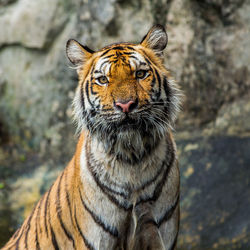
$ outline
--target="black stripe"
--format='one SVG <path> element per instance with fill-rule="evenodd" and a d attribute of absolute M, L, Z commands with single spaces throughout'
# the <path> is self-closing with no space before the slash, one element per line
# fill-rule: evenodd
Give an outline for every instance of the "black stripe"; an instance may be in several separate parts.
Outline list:
<path fill-rule="evenodd" d="M 95 92 L 93 89 L 93 83 L 90 84 L 91 94 L 94 95 L 98 94 L 98 92 Z M 98 98 L 100 97 L 95 97 Z"/>
<path fill-rule="evenodd" d="M 121 46 L 116 46 L 111 48 L 113 49 L 111 50 L 124 50 L 125 48 Z"/>
<path fill-rule="evenodd" d="M 125 64 L 128 66 L 131 73 L 133 73 L 132 67 L 131 67 L 130 63 Z"/>
<path fill-rule="evenodd" d="M 25 248 L 28 249 L 28 243 L 27 243 L 29 231 L 30 231 L 30 223 L 34 214 L 36 207 L 36 205 L 33 209 L 33 210 L 28 220 L 26 226 L 27 224 L 26 230 L 25 239 L 24 243 L 25 241 Z"/>
<path fill-rule="evenodd" d="M 91 54 L 95 52 L 96 51 L 94 51 L 86 46 L 85 46 L 81 44 L 81 45 L 87 52 L 91 53 Z"/>
<path fill-rule="evenodd" d="M 91 171 L 91 174 L 97 185 L 108 198 L 111 202 L 120 208 L 126 211 L 130 210 L 132 209 L 132 205 L 127 203 L 121 203 L 113 196 L 108 193 L 102 185 L 102 184 L 96 176 L 91 170 L 90 167 L 89 168 L 88 166 L 90 173 Z M 89 166 L 89 162 L 87 159 L 87 165 Z"/>
<path fill-rule="evenodd" d="M 169 87 L 168 82 L 166 77 L 164 77 L 163 83 L 164 89 L 166 96 L 167 101 L 165 105 L 163 106 L 165 106 L 164 110 L 166 114 L 167 119 L 169 119 L 170 115 L 169 108 L 171 102 L 170 100 L 172 93 L 171 94 L 171 89 Z"/>
<path fill-rule="evenodd" d="M 78 232 L 79 232 L 83 240 L 86 247 L 91 250 L 95 250 L 95 249 L 91 243 L 87 240 L 82 231 L 77 220 L 76 213 L 76 207 L 75 209 L 75 215 L 74 213 L 75 217 L 75 220 Z"/>
<path fill-rule="evenodd" d="M 40 201 L 40 203 L 38 209 L 36 220 L 36 224 L 39 224 L 39 228 L 40 230 L 39 231 L 41 232 L 40 215 L 41 217 L 41 207 L 42 207 L 45 196 L 46 195 L 43 195 Z"/>
<path fill-rule="evenodd" d="M 154 64 L 146 57 L 145 59 L 148 64 L 150 65 Z"/>
<path fill-rule="evenodd" d="M 95 222 L 102 227 L 104 231 L 108 232 L 110 234 L 115 237 L 118 237 L 118 230 L 116 228 L 105 223 L 103 221 L 101 217 L 97 215 L 92 211 L 90 209 L 86 204 L 83 199 L 81 193 L 79 189 L 80 198 L 82 203 L 84 207 L 89 213 Z"/>
<path fill-rule="evenodd" d="M 15 242 L 11 243 L 9 247 L 7 248 L 10 249 L 15 245 L 16 245 L 15 250 L 18 250 L 19 249 L 19 245 L 20 241 L 22 238 L 23 234 L 25 231 L 27 224 L 24 224 L 18 229 L 17 230 L 12 237 L 10 241 L 13 240 L 18 237 L 18 239 Z M 35 208 L 34 208 L 30 216 L 34 213 Z M 20 231 L 20 235 L 18 236 L 18 234 Z"/>
<path fill-rule="evenodd" d="M 52 187 L 53 186 L 51 186 L 47 194 L 46 200 L 45 203 L 44 218 L 45 230 L 48 238 L 48 234 L 47 219 L 47 213 L 48 201 L 49 197 Z"/>
<path fill-rule="evenodd" d="M 105 189 L 110 192 L 117 195 L 121 196 L 125 199 L 129 198 L 130 194 L 129 193 L 127 194 L 124 192 L 117 191 L 109 187 L 100 181 L 100 180 L 96 174 L 93 175 L 96 177 L 96 181 L 97 180 L 99 185 L 102 186 L 103 189 Z"/>
<path fill-rule="evenodd" d="M 83 87 L 83 82 L 84 84 L 83 80 L 80 87 L 81 104 L 84 111 L 85 108 L 84 98 Z"/>
<path fill-rule="evenodd" d="M 93 107 L 93 105 L 90 99 L 89 94 L 89 82 L 87 79 L 86 83 L 85 90 L 89 104 Z"/>
<path fill-rule="evenodd" d="M 145 62 L 141 61 L 137 58 L 138 63 L 139 61 L 139 66 L 143 66 L 147 65 Z M 140 69 L 146 72 L 148 71 L 148 67 L 147 69 Z M 151 69 L 150 65 L 149 68 Z"/>
<path fill-rule="evenodd" d="M 125 47 L 131 50 L 135 50 L 133 47 L 129 46 Z"/>
<path fill-rule="evenodd" d="M 125 198 L 125 199 L 129 198 L 130 195 L 129 190 L 127 193 L 123 192 L 117 191 L 106 185 L 100 181 L 99 177 L 96 172 L 92 170 L 91 163 L 90 165 L 91 169 L 89 170 L 93 173 L 92 174 L 95 178 L 95 179 L 99 184 L 101 186 L 108 191 L 117 195 L 119 195 Z M 90 152 L 87 153 L 90 155 L 90 160 L 94 161 L 94 157 L 93 157 L 92 153 L 88 153 Z M 125 189 L 125 187 L 119 185 L 119 188 Z M 115 185 L 117 184 L 113 182 L 113 185 Z"/>
<path fill-rule="evenodd" d="M 160 227 L 162 223 L 169 220 L 172 216 L 176 208 L 179 203 L 179 195 L 178 195 L 174 203 L 164 214 L 158 221 L 158 227 Z"/>
<path fill-rule="evenodd" d="M 38 209 L 37 208 L 36 223 L 36 228 L 35 232 L 36 236 L 35 239 L 36 245 L 36 249 L 40 250 L 38 249 L 40 249 L 40 246 L 38 236 L 38 225 L 39 223 L 40 233 L 41 231 L 40 222 L 40 218 L 41 206 L 44 199 L 44 194 L 39 202 Z"/>
<path fill-rule="evenodd" d="M 15 244 L 16 244 L 16 248 L 14 249 L 18 250 L 19 248 L 19 243 L 22 236 L 24 232 L 24 224 L 22 227 L 22 230 Z M 14 245 L 14 244 L 13 243 L 13 245 Z"/>
<path fill-rule="evenodd" d="M 149 65 L 153 65 L 157 67 L 157 66 L 150 58 L 143 50 L 144 54 L 144 57 L 146 61 Z"/>
<path fill-rule="evenodd" d="M 52 241 L 53 247 L 54 245 L 55 250 L 58 250 L 59 248 L 55 233 L 52 227 L 51 220 L 51 211 L 49 208 L 48 215 L 48 221 L 51 233 Z M 48 206 L 50 206 L 50 202 L 49 200 Z"/>
<path fill-rule="evenodd" d="M 139 59 L 135 56 L 131 55 L 130 58 L 132 58 L 137 60 Z"/>
<path fill-rule="evenodd" d="M 72 241 L 74 249 L 75 247 L 75 243 L 73 238 L 69 231 L 67 230 L 63 222 L 62 218 L 62 214 L 60 202 L 61 185 L 61 182 L 64 175 L 64 172 L 63 172 L 60 177 L 58 185 L 57 192 L 56 205 L 57 217 L 64 232 L 67 237 L 70 241 Z"/>
<path fill-rule="evenodd" d="M 103 69 L 101 68 L 105 65 L 103 64 L 107 64 L 109 61 L 110 60 L 106 60 L 103 62 L 102 63 L 100 66 L 100 69 Z"/>
<path fill-rule="evenodd" d="M 54 245 L 55 250 L 59 250 L 58 242 L 57 241 L 56 236 L 52 227 L 51 222 L 51 211 L 49 208 L 48 215 L 48 221 L 51 233 L 52 241 L 53 247 Z M 48 206 L 50 206 L 50 200 L 48 203 Z M 49 193 L 48 196 L 50 193 L 51 189 L 50 187 Z"/>
<path fill-rule="evenodd" d="M 124 52 L 121 54 L 129 55 L 134 54 L 134 52 Z"/>
<path fill-rule="evenodd" d="M 148 186 L 153 183 L 162 172 L 163 168 L 164 169 L 165 162 L 164 160 L 160 168 L 157 172 L 155 176 L 151 179 L 143 183 L 140 187 L 135 190 L 137 191 L 142 190 L 147 186 Z"/>
<path fill-rule="evenodd" d="M 114 52 L 116 53 L 116 58 L 119 58 L 121 56 L 121 52 L 119 51 Z"/>
<path fill-rule="evenodd" d="M 26 225 L 28 224 L 24 224 L 21 226 L 22 227 L 18 229 L 12 237 L 11 239 L 17 238 L 17 236 L 18 236 L 18 238 L 17 241 L 11 244 L 8 249 L 12 248 L 15 244 L 16 245 L 15 250 L 18 250 L 19 249 L 19 245 L 20 241 L 22 238 L 24 231 L 25 233 Z M 18 235 L 19 231 L 20 233 L 19 237 Z M 34 208 L 32 212 L 33 214 L 34 210 Z"/>
<path fill-rule="evenodd" d="M 103 53 L 99 56 L 101 57 L 108 53 L 111 49 L 106 50 L 104 53 Z"/>
<path fill-rule="evenodd" d="M 19 248 L 19 242 L 24 232 L 24 225 L 20 228 L 21 229 L 17 231 L 21 231 L 21 232 L 16 242 L 12 243 L 10 247 L 9 246 L 9 250 L 12 246 L 16 245 L 16 248 L 14 249 L 18 250 Z"/>
<path fill-rule="evenodd" d="M 86 158 L 87 166 L 93 178 L 97 185 L 108 198 L 111 202 L 120 208 L 126 211 L 133 209 L 131 204 L 121 203 L 113 196 L 108 193 L 102 185 L 99 180 L 96 176 L 96 175 L 92 170 L 89 159 L 89 152 L 87 147 L 88 147 L 87 142 L 86 145 Z"/>
<path fill-rule="evenodd" d="M 38 236 L 37 226 L 36 225 L 35 235 L 36 233 L 35 241 L 36 245 L 36 249 L 39 250 L 40 250 L 40 246 Z"/>
<path fill-rule="evenodd" d="M 152 196 L 153 197 L 149 197 L 141 198 L 136 204 L 136 206 L 141 203 L 148 202 L 150 201 L 153 202 L 157 201 L 162 191 L 162 189 L 165 184 L 165 183 L 167 180 L 168 175 L 173 165 L 175 158 L 175 153 L 173 149 L 173 145 L 171 145 L 172 150 L 171 159 L 169 163 L 168 163 L 164 174 L 162 179 L 161 179 L 156 187 Z"/>
<path fill-rule="evenodd" d="M 66 198 L 67 203 L 70 213 L 70 217 L 72 222 L 73 220 L 72 212 L 71 205 L 71 204 L 68 191 L 68 187 L 67 180 L 65 180 L 65 188 Z M 65 179 L 67 178 L 67 170 L 65 173 Z"/>
<path fill-rule="evenodd" d="M 86 75 L 90 74 L 88 73 L 91 72 L 90 75 L 93 75 L 93 73 L 95 69 L 96 63 L 94 62 L 91 67 L 88 71 Z"/>
<path fill-rule="evenodd" d="M 178 234 L 178 232 L 177 232 L 173 242 L 169 249 L 170 250 L 174 250 L 176 246 L 177 242 Z"/>
<path fill-rule="evenodd" d="M 168 85 L 168 82 L 166 77 L 164 77 L 163 83 L 164 89 L 167 99 L 168 103 L 169 101 L 170 96 L 171 98 L 171 91 Z"/>
<path fill-rule="evenodd" d="M 153 78 L 150 84 L 152 88 L 155 86 L 156 80 L 154 75 L 153 74 Z M 150 90 L 152 91 L 152 94 L 154 94 L 154 89 Z M 152 96 L 151 98 L 153 99 Z"/>
<path fill-rule="evenodd" d="M 128 67 L 129 63 L 128 65 L 127 62 L 126 57 L 123 56 L 123 52 L 121 55 L 122 55 L 121 59 L 123 63 L 124 64 L 121 64 L 126 66 L 127 65 Z"/>
<path fill-rule="evenodd" d="M 143 66 L 148 65 L 144 62 L 139 61 L 140 66 Z"/>
<path fill-rule="evenodd" d="M 154 69 L 154 70 L 156 74 L 159 86 L 159 89 L 157 94 L 157 98 L 159 98 L 161 94 L 161 78 L 157 70 L 158 69 Z"/>
<path fill-rule="evenodd" d="M 52 243 L 54 247 L 55 250 L 59 250 L 58 242 L 57 241 L 54 231 L 52 227 L 50 227 L 52 238 Z"/>
<path fill-rule="evenodd" d="M 103 57 L 103 59 L 107 59 L 112 57 L 116 55 L 113 54 Z"/>
<path fill-rule="evenodd" d="M 13 239 L 17 238 L 18 233 L 21 232 L 16 242 L 11 243 L 9 246 L 8 245 L 5 246 L 8 246 L 7 250 L 8 249 L 10 249 L 15 245 L 16 245 L 15 249 L 17 250 L 19 249 L 19 245 L 20 239 L 21 239 L 24 232 L 25 225 L 24 224 L 20 227 L 22 228 L 19 228 L 11 238 L 10 241 L 15 240 Z"/>

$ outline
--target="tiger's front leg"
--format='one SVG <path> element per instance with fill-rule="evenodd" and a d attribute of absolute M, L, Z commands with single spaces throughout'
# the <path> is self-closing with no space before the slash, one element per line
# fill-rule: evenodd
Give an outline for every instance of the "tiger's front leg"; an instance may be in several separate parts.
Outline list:
<path fill-rule="evenodd" d="M 165 248 L 161 235 L 160 231 L 152 213 L 152 208 L 150 204 L 146 203 L 145 204 L 141 204 L 135 207 L 132 212 L 130 228 L 130 233 L 129 233 L 127 242 L 128 246 L 127 249 L 136 250 L 140 249 L 143 250 L 165 250 Z"/>
<path fill-rule="evenodd" d="M 141 232 L 139 232 L 136 238 L 134 246 L 132 249 L 133 250 L 139 250 L 137 249 L 146 250 L 165 250 L 165 248 L 161 235 L 160 231 L 157 226 L 152 222 L 154 221 L 148 221 L 147 223 L 146 221 L 142 227 Z"/>

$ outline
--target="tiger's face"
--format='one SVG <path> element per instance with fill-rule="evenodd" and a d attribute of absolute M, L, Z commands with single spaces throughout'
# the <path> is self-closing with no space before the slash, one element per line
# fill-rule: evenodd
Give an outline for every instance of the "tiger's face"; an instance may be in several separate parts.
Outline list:
<path fill-rule="evenodd" d="M 157 25 L 152 27 L 140 44 L 121 43 L 108 46 L 96 52 L 92 51 L 74 40 L 69 40 L 67 46 L 67 54 L 71 62 L 76 65 L 79 77 L 79 84 L 75 98 L 74 103 L 75 116 L 78 121 L 79 128 L 86 127 L 93 134 L 97 134 L 100 138 L 107 137 L 116 136 L 129 133 L 134 134 L 138 132 L 142 137 L 145 135 L 154 137 L 154 138 L 163 136 L 169 128 L 175 117 L 179 102 L 178 96 L 179 94 L 178 89 L 174 82 L 170 79 L 170 75 L 164 66 L 162 53 L 167 44 L 167 34 L 162 26 Z"/>

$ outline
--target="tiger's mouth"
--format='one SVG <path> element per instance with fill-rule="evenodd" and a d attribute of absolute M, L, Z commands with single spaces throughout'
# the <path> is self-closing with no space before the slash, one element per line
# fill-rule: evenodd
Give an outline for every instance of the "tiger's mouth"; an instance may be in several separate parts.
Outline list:
<path fill-rule="evenodd" d="M 162 107 L 157 106 L 153 105 L 147 105 L 142 108 L 132 112 L 126 113 L 120 113 L 109 110 L 110 111 L 105 111 L 101 110 L 93 112 L 88 112 L 85 118 L 85 123 L 90 132 L 99 134 L 101 137 L 107 135 L 118 135 L 119 133 L 138 132 L 144 135 L 157 134 L 162 135 L 167 131 L 169 127 L 169 123 L 168 116 L 166 110 Z"/>
<path fill-rule="evenodd" d="M 140 118 L 139 120 L 137 116 L 136 118 L 134 117 L 129 116 L 131 115 L 126 115 L 122 120 L 117 122 L 117 126 L 121 126 L 122 128 L 122 126 L 126 127 L 127 125 L 130 129 L 132 127 L 136 128 L 137 125 L 137 128 L 140 124 Z"/>
<path fill-rule="evenodd" d="M 158 126 L 162 126 L 160 124 L 164 119 L 165 118 L 158 116 L 160 115 L 151 108 L 146 108 L 139 110 L 129 113 L 118 113 L 120 114 L 115 113 L 108 115 L 104 115 L 105 117 L 105 122 L 107 126 L 108 127 L 112 127 L 114 132 L 115 131 L 126 131 L 131 130 L 144 131 L 148 131 L 153 129 L 157 129 Z M 104 114 L 100 114 L 101 117 Z"/>
<path fill-rule="evenodd" d="M 98 121 L 101 118 L 105 124 L 105 126 L 113 129 L 113 131 L 117 131 L 134 130 L 140 130 L 143 122 L 141 115 L 135 112 L 132 114 L 133 113 L 123 114 L 108 114 L 110 115 L 104 114 L 99 114 L 98 118 L 96 117 Z"/>
<path fill-rule="evenodd" d="M 148 112 L 148 110 L 142 109 L 143 110 L 139 110 L 127 113 L 111 113 L 107 116 L 105 115 L 107 119 L 107 122 L 113 122 L 118 126 L 126 126 L 130 127 L 137 126 L 137 128 L 139 128 L 141 121 L 145 118 L 146 114 L 150 114 Z M 102 115 L 101 113 L 100 115 Z"/>

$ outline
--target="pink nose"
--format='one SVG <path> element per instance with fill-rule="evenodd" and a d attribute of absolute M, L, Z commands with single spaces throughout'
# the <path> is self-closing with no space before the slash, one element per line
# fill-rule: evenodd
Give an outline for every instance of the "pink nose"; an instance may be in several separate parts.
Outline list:
<path fill-rule="evenodd" d="M 135 101 L 131 100 L 125 103 L 120 102 L 116 102 L 115 105 L 118 109 L 125 113 L 131 112 L 132 110 L 136 108 L 137 104 Z"/>

